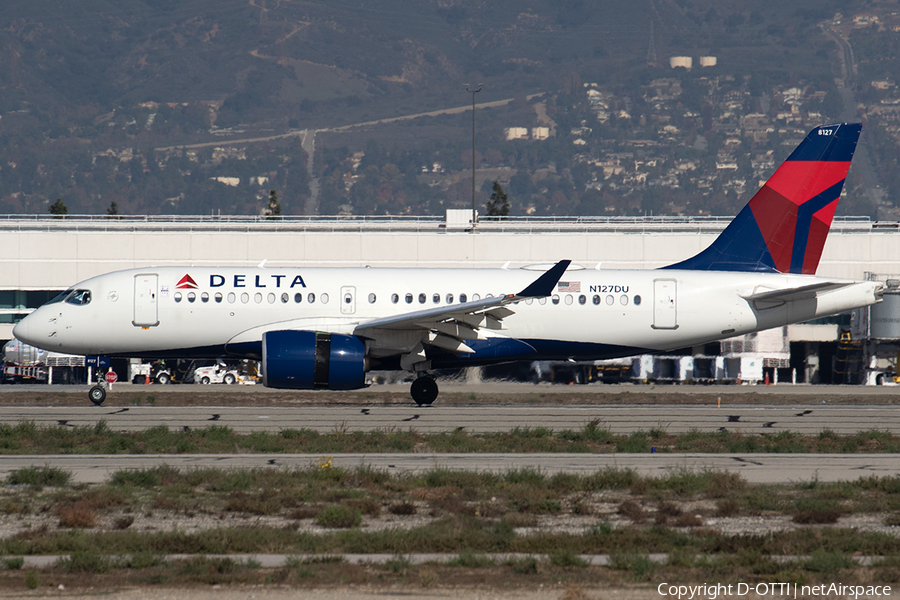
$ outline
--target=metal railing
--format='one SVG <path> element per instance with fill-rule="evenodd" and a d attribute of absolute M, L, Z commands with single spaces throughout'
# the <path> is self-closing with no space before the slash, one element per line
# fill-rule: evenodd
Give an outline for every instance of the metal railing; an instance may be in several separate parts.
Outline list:
<path fill-rule="evenodd" d="M 444 216 L 377 215 L 285 216 L 274 217 L 243 215 L 70 215 L 20 214 L 16 215 L 0 215 L 0 230 L 55 231 L 95 231 L 140 232 L 169 231 L 198 232 L 235 231 L 358 232 L 438 233 L 442 232 L 471 233 L 471 229 L 448 229 Z M 666 216 L 640 217 L 602 216 L 528 216 L 484 217 L 480 218 L 473 232 L 534 234 L 541 233 L 652 233 L 669 232 L 715 234 L 724 229 L 734 218 L 719 216 L 694 216 L 688 217 Z M 847 234 L 873 233 L 886 234 L 900 234 L 900 223 L 873 221 L 867 217 L 834 217 L 832 231 Z"/>

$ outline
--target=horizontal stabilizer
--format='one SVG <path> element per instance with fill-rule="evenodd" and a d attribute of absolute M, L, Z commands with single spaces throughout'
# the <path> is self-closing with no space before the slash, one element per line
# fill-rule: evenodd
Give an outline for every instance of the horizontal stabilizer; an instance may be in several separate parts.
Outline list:
<path fill-rule="evenodd" d="M 778 301 L 792 301 L 813 298 L 820 292 L 830 291 L 855 284 L 857 282 L 821 282 L 798 287 L 778 290 L 769 290 L 745 296 L 743 296 L 746 300 L 767 302 Z"/>

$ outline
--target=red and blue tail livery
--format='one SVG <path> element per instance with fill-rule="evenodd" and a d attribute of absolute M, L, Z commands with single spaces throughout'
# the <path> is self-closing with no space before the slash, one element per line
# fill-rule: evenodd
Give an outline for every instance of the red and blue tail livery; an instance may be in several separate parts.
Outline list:
<path fill-rule="evenodd" d="M 691 258 L 665 268 L 691 270 L 774 272 L 801 274 L 815 274 L 838 202 L 861 131 L 861 123 L 823 125 L 813 129 L 795 150 L 722 233 L 708 248 Z"/>

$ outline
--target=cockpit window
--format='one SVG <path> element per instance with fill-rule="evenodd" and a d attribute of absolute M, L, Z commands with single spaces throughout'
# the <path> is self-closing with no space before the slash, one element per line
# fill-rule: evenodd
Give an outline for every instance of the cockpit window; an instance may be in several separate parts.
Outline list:
<path fill-rule="evenodd" d="M 65 302 L 74 305 L 85 305 L 90 303 L 91 299 L 91 290 L 74 290 L 65 298 Z"/>
<path fill-rule="evenodd" d="M 74 290 L 68 289 L 62 292 L 61 292 L 51 299 L 44 304 L 48 304 L 46 305 L 63 302 Z"/>

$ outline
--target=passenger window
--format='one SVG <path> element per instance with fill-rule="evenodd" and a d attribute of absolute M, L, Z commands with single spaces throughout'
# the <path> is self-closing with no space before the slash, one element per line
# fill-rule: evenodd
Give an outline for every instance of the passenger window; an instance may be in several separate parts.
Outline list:
<path fill-rule="evenodd" d="M 309 303 L 314 303 L 315 301 L 315 294 L 313 293 L 309 293 L 307 297 L 308 304 Z"/>
<path fill-rule="evenodd" d="M 281 302 L 284 303 L 288 303 L 290 298 L 289 294 L 285 292 L 281 294 Z"/>
<path fill-rule="evenodd" d="M 419 302 L 420 304 L 424 304 L 426 301 L 426 296 L 424 293 L 420 293 L 418 297 Z"/>
<path fill-rule="evenodd" d="M 397 304 L 399 301 L 399 295 L 395 293 L 394 292 L 391 296 L 391 301 L 393 304 Z"/>
<path fill-rule="evenodd" d="M 407 293 L 405 297 L 405 300 L 407 304 L 411 304 L 413 301 L 413 296 L 411 293 Z"/>
<path fill-rule="evenodd" d="M 327 304 L 329 300 L 329 295 L 326 293 L 324 293 L 320 295 L 320 300 L 323 304 Z"/>
<path fill-rule="evenodd" d="M 258 304 L 262 302 L 262 294 L 258 292 L 254 294 L 254 302 Z"/>
<path fill-rule="evenodd" d="M 560 301 L 560 298 L 558 294 L 554 294 L 551 298 L 551 300 L 554 305 L 558 305 Z"/>
<path fill-rule="evenodd" d="M 461 293 L 463 294 L 460 294 L 460 302 L 462 303 L 466 303 L 467 301 L 467 296 L 465 293 Z"/>
<path fill-rule="evenodd" d="M 294 299 L 295 303 L 301 303 L 303 298 L 302 293 L 297 293 L 294 295 Z"/>
<path fill-rule="evenodd" d="M 193 303 L 196 299 L 196 295 L 194 292 L 190 292 L 187 294 L 187 298 L 188 302 Z"/>
<path fill-rule="evenodd" d="M 448 304 L 452 304 L 454 300 L 454 298 L 453 294 L 449 293 L 447 295 L 446 293 L 445 302 Z"/>
<path fill-rule="evenodd" d="M 620 298 L 620 303 L 624 306 L 628 305 L 628 299 L 627 295 L 622 295 Z"/>
<path fill-rule="evenodd" d="M 435 304 L 439 304 L 440 302 L 440 295 L 436 293 L 434 294 L 433 295 L 433 303 Z"/>
<path fill-rule="evenodd" d="M 544 305 L 546 304 L 547 300 L 547 298 L 546 297 L 543 297 L 539 298 L 539 304 Z"/>
<path fill-rule="evenodd" d="M 480 299 L 480 295 L 478 294 L 473 294 L 472 300 L 475 301 L 481 300 Z"/>
<path fill-rule="evenodd" d="M 633 301 L 634 305 L 636 305 L 636 306 L 641 304 L 641 296 L 639 295 L 635 295 Z"/>
<path fill-rule="evenodd" d="M 566 294 L 564 299 L 566 305 L 572 305 L 574 300 L 573 296 L 570 294 Z"/>
<path fill-rule="evenodd" d="M 245 292 L 241 294 L 240 299 L 243 304 L 247 304 L 248 303 L 250 298 L 249 293 Z"/>
<path fill-rule="evenodd" d="M 209 300 L 209 294 L 205 292 L 203 292 L 200 297 L 202 302 L 206 304 Z"/>
<path fill-rule="evenodd" d="M 533 302 L 533 298 L 527 298 L 525 301 L 526 305 L 531 305 Z"/>
<path fill-rule="evenodd" d="M 274 304 L 276 300 L 276 297 L 274 293 L 269 293 L 267 296 L 267 302 L 270 304 Z"/>
<path fill-rule="evenodd" d="M 217 292 L 214 297 L 216 303 L 221 303 L 223 299 L 223 295 L 219 292 Z"/>
<path fill-rule="evenodd" d="M 606 304 L 611 306 L 612 305 L 613 305 L 615 300 L 613 296 L 612 295 L 608 295 L 606 298 Z"/>
<path fill-rule="evenodd" d="M 580 305 L 585 305 L 586 303 L 586 297 L 585 295 L 581 295 L 578 297 L 578 301 Z"/>
<path fill-rule="evenodd" d="M 599 295 L 595 295 L 592 297 L 592 301 L 594 305 L 598 305 L 601 303 L 601 299 Z"/>
<path fill-rule="evenodd" d="M 173 297 L 175 302 L 178 303 L 180 303 L 182 299 L 182 295 L 180 292 L 176 292 Z"/>
<path fill-rule="evenodd" d="M 368 300 L 370 304 L 374 304 L 376 301 L 376 294 L 374 293 L 370 293 L 368 296 Z"/>
<path fill-rule="evenodd" d="M 227 299 L 228 303 L 232 304 L 236 301 L 236 296 L 234 292 L 230 292 L 229 294 L 228 292 Z"/>

